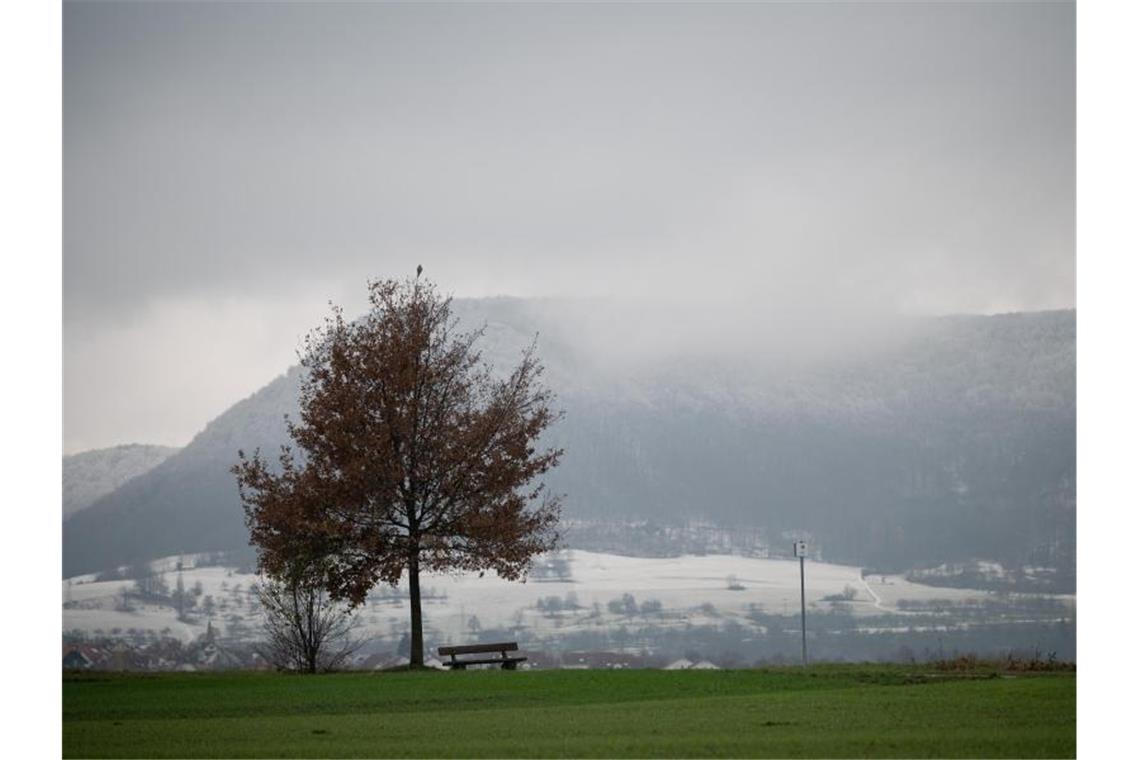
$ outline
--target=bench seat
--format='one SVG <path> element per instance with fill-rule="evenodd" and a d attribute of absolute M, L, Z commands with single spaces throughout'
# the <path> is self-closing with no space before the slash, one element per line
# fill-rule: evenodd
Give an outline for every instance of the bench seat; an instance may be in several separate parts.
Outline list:
<path fill-rule="evenodd" d="M 450 661 L 442 663 L 455 670 L 462 670 L 468 665 L 491 664 L 500 664 L 504 670 L 516 670 L 517 663 L 525 661 L 527 657 L 513 656 L 508 656 L 506 652 L 518 650 L 517 642 L 501 642 L 499 643 L 439 647 L 438 651 L 440 656 L 450 656 Z M 499 657 L 489 657 L 470 659 L 457 659 L 457 655 L 466 654 L 488 654 L 494 652 L 499 653 Z"/>
<path fill-rule="evenodd" d="M 512 657 L 508 658 L 499 658 L 477 659 L 457 660 L 454 662 L 447 662 L 443 664 L 454 669 L 460 670 L 465 668 L 467 665 L 490 664 L 501 664 L 504 669 L 515 669 L 516 664 L 527 660 L 527 657 Z"/>

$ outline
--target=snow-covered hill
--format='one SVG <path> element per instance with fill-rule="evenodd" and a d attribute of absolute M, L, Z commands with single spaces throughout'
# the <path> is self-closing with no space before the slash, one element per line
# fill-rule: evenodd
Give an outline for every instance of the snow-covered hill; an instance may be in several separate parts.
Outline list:
<path fill-rule="evenodd" d="M 178 448 L 154 445 L 131 444 L 77 453 L 63 458 L 63 515 L 65 519 L 120 487 L 129 480 L 149 471 L 178 451 Z"/>

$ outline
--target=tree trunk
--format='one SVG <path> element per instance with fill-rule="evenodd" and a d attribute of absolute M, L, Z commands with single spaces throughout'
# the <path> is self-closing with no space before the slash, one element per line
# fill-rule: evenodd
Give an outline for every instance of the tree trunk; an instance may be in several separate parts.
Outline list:
<path fill-rule="evenodd" d="M 307 667 L 309 674 L 315 674 L 317 670 L 317 663 L 319 651 L 319 647 L 315 639 L 314 600 L 312 589 L 307 589 L 305 594 L 306 606 L 306 627 L 304 633 L 304 638 L 306 650 Z"/>
<path fill-rule="evenodd" d="M 424 662 L 423 643 L 423 633 L 419 576 L 418 548 L 409 557 L 409 587 L 411 614 L 410 668 L 423 667 Z"/>

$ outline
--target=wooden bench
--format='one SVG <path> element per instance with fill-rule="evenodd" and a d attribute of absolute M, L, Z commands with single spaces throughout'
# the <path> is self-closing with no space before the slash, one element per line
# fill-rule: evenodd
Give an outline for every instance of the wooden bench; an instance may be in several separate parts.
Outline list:
<path fill-rule="evenodd" d="M 517 642 L 503 642 L 497 643 L 457 646 L 442 646 L 438 648 L 438 652 L 441 657 L 450 655 L 451 661 L 443 663 L 454 670 L 464 670 L 468 665 L 483 664 L 501 664 L 503 670 L 515 670 L 518 662 L 526 661 L 527 657 L 509 657 L 507 653 L 517 651 L 518 647 Z M 485 654 L 498 651 L 500 657 L 493 657 L 458 660 L 456 655 L 479 654 Z"/>

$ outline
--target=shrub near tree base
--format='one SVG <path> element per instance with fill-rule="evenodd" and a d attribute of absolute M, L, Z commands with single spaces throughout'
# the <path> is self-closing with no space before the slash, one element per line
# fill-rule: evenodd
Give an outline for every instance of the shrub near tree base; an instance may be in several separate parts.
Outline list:
<path fill-rule="evenodd" d="M 352 637 L 355 621 L 351 611 L 346 605 L 329 598 L 317 575 L 299 572 L 282 579 L 270 578 L 256 586 L 257 597 L 264 613 L 266 640 L 258 652 L 278 670 L 292 670 L 311 673 L 333 670 L 344 665 L 362 643 Z"/>
<path fill-rule="evenodd" d="M 370 282 L 370 311 L 361 319 L 348 323 L 339 308 L 306 340 L 301 363 L 307 374 L 302 385 L 299 422 L 289 422 L 289 435 L 303 456 L 297 459 L 290 447 L 282 447 L 276 470 L 256 452 L 234 466 L 253 544 L 258 547 L 260 569 L 279 579 L 299 564 L 321 568 L 321 585 L 334 597 L 358 606 L 376 583 L 396 584 L 408 572 L 411 615 L 411 665 L 423 665 L 423 634 L 419 577 L 421 571 L 493 571 L 510 580 L 524 576 L 534 555 L 555 547 L 559 504 L 536 479 L 558 463 L 561 449 L 537 450 L 537 438 L 561 415 L 551 409 L 553 395 L 539 383 L 542 370 L 532 343 L 509 376 L 497 378 L 475 348 L 483 330 L 460 334 L 448 300 L 418 276 L 414 280 Z"/>

